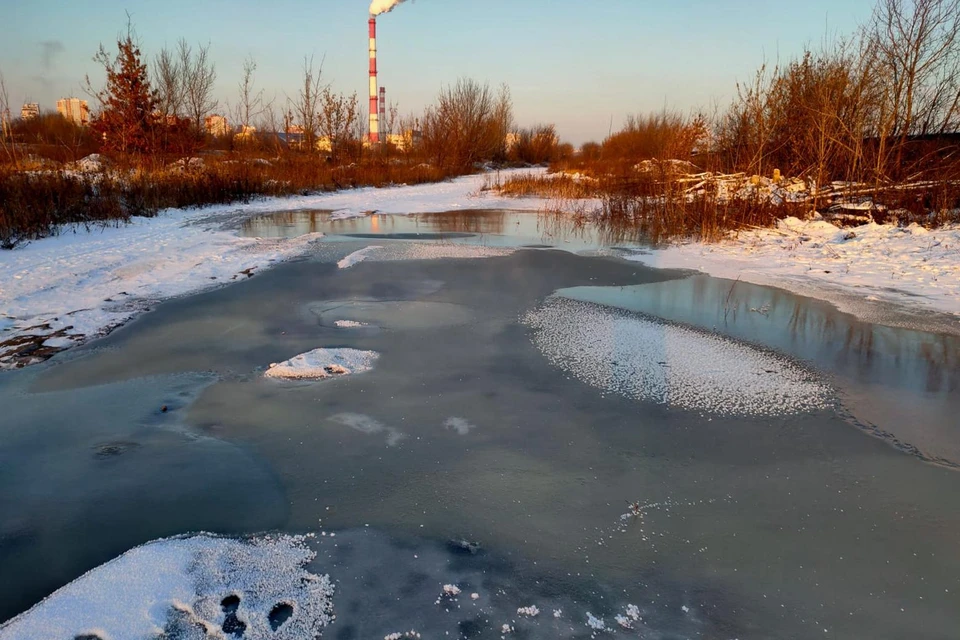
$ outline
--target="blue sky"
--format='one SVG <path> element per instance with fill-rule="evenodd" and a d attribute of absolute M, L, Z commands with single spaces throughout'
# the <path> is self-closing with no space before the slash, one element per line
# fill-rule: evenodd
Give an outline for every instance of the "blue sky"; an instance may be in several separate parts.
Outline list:
<path fill-rule="evenodd" d="M 443 85 L 465 76 L 496 85 L 504 81 L 512 88 L 518 124 L 554 122 L 563 138 L 578 144 L 591 139 L 600 140 L 628 114 L 663 108 L 712 110 L 733 98 L 736 82 L 749 79 L 761 62 L 790 59 L 808 44 L 816 46 L 827 36 L 850 33 L 869 17 L 875 0 L 807 0 L 795 3 L 751 0 L 676 0 L 670 3 L 641 0 L 486 0 L 411 0 L 379 19 L 380 81 L 403 113 L 420 110 Z M 0 0 L 0 13 L 6 23 L 0 43 L 0 66 L 14 105 L 28 98 L 51 110 L 60 96 L 80 95 L 80 84 L 86 73 L 99 83 L 103 75 L 90 60 L 101 42 L 111 47 L 125 24 L 125 10 L 131 14 L 145 52 L 152 54 L 182 36 L 193 42 L 210 42 L 218 74 L 217 92 L 222 104 L 234 100 L 243 59 L 250 54 L 258 61 L 258 84 L 280 103 L 296 92 L 304 55 L 325 58 L 324 76 L 339 90 L 365 95 L 367 56 L 366 23 L 368 3 L 364 0 L 198 0 L 126 1 Z"/>

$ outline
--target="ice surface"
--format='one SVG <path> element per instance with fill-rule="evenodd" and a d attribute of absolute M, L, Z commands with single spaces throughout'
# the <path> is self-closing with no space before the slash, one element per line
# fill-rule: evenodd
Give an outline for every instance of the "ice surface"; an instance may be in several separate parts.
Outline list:
<path fill-rule="evenodd" d="M 296 380 L 319 379 L 365 372 L 371 369 L 379 354 L 372 351 L 365 351 L 346 348 L 340 348 L 328 349 L 320 348 L 296 356 L 280 363 L 271 364 L 264 375 L 269 378 L 292 379 Z"/>
<path fill-rule="evenodd" d="M 234 615 L 245 627 L 244 640 L 289 640 L 318 637 L 332 618 L 333 587 L 328 576 L 311 574 L 304 568 L 315 556 L 302 537 L 268 536 L 244 541 L 202 534 L 150 542 L 134 549 L 78 578 L 24 613 L 0 627 L 0 640 L 70 639 L 87 635 L 109 640 L 141 640 L 178 629 L 203 630 L 211 637 L 228 637 L 221 632 L 227 617 L 222 604 L 229 595 L 240 599 Z M 277 604 L 292 605 L 293 615 L 274 632 L 268 616 Z"/>
<path fill-rule="evenodd" d="M 714 335 L 683 327 L 661 323 L 622 311 L 552 296 L 542 307 L 527 314 L 524 321 L 535 329 L 533 342 L 549 360 L 578 379 L 602 390 L 685 409 L 731 415 L 784 415 L 823 409 L 830 405 L 831 389 L 802 367 L 780 356 Z"/>
<path fill-rule="evenodd" d="M 385 433 L 387 446 L 392 447 L 398 445 L 407 435 L 392 427 L 385 425 L 381 422 L 369 416 L 355 413 L 341 413 L 330 417 L 329 420 L 348 427 L 363 434 L 370 435 Z"/>

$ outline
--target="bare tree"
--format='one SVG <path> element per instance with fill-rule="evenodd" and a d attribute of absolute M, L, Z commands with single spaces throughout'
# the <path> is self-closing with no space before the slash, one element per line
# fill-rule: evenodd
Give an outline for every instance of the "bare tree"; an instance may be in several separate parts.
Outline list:
<path fill-rule="evenodd" d="M 214 85 L 217 77 L 215 67 L 209 55 L 210 44 L 199 46 L 195 53 L 191 47 L 181 40 L 179 54 L 184 82 L 184 101 L 187 113 L 193 122 L 198 131 L 203 131 L 204 118 L 216 109 L 219 103 L 213 96 Z"/>
<path fill-rule="evenodd" d="M 270 105 L 264 100 L 264 90 L 256 90 L 255 73 L 258 65 L 252 56 L 244 60 L 241 79 L 238 85 L 238 101 L 235 111 L 235 115 L 237 122 L 245 127 L 251 126 L 264 112 Z"/>
<path fill-rule="evenodd" d="M 185 48 L 189 52 L 189 45 L 182 38 L 178 43 L 177 52 L 164 47 L 155 58 L 153 65 L 153 84 L 159 95 L 158 112 L 165 118 L 169 116 L 179 117 L 183 114 L 185 98 L 185 78 L 182 53 Z"/>
<path fill-rule="evenodd" d="M 900 166 L 907 137 L 914 134 L 942 133 L 956 127 L 960 102 L 960 0 L 880 0 L 867 31 L 875 52 L 876 74 L 885 84 L 884 103 L 877 124 L 877 133 L 882 145 L 878 160 L 878 169 L 886 164 L 886 155 L 882 150 L 888 139 L 897 138 L 896 165 Z"/>
<path fill-rule="evenodd" d="M 292 101 L 293 121 L 301 128 L 303 137 L 303 144 L 306 149 L 314 151 L 320 124 L 319 109 L 324 88 L 321 86 L 322 80 L 323 59 L 315 70 L 314 59 L 311 55 L 310 59 L 305 56 L 303 66 L 303 84 L 297 97 Z"/>
<path fill-rule="evenodd" d="M 495 96 L 488 86 L 469 79 L 461 79 L 454 85 L 441 90 L 436 105 L 427 109 L 423 118 L 423 140 L 424 148 L 438 166 L 445 169 L 458 171 L 468 169 L 478 162 L 504 159 L 506 149 L 506 136 L 512 125 L 512 103 L 508 88 L 502 86 L 499 95 Z"/>
<path fill-rule="evenodd" d="M 2 71 L 0 71 L 0 148 L 4 153 L 8 161 L 16 166 L 18 162 L 15 145 L 12 136 L 12 117 L 10 109 L 10 105 L 9 96 Z"/>

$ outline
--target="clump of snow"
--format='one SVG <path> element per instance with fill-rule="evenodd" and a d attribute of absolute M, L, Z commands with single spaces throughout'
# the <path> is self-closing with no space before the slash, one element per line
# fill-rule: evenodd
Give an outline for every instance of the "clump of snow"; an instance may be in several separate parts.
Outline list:
<path fill-rule="evenodd" d="M 360 250 L 353 252 L 338 262 L 338 268 L 343 269 L 349 268 L 364 260 L 372 253 L 383 248 L 382 246 L 376 245 L 371 245 Z"/>
<path fill-rule="evenodd" d="M 454 431 L 461 436 L 467 435 L 475 426 L 463 418 L 457 417 L 449 417 L 444 423 L 445 427 Z"/>
<path fill-rule="evenodd" d="M 473 592 L 470 596 L 472 600 L 478 600 L 480 597 L 479 593 Z"/>
<path fill-rule="evenodd" d="M 81 172 L 98 172 L 103 170 L 108 163 L 108 160 L 99 154 L 95 153 L 87 156 L 76 162 L 76 169 Z"/>
<path fill-rule="evenodd" d="M 558 619 L 562 617 L 562 610 L 560 609 L 555 609 L 553 612 L 553 618 Z"/>
<path fill-rule="evenodd" d="M 802 367 L 780 356 L 715 335 L 655 321 L 619 310 L 552 296 L 542 307 L 527 314 L 523 321 L 534 329 L 533 342 L 552 363 L 582 381 L 602 390 L 685 409 L 731 415 L 774 416 L 820 410 L 830 406 L 831 390 Z"/>
<path fill-rule="evenodd" d="M 456 596 L 461 593 L 461 589 L 455 585 L 447 584 L 443 586 L 443 594 L 451 596 Z"/>
<path fill-rule="evenodd" d="M 385 433 L 387 446 L 392 447 L 400 443 L 407 435 L 392 427 L 390 427 L 371 417 L 362 414 L 350 413 L 341 413 L 330 417 L 329 420 L 348 427 L 363 434 L 370 435 Z"/>
<path fill-rule="evenodd" d="M 419 640 L 422 635 L 414 630 L 411 630 L 406 632 L 397 632 L 389 634 L 384 636 L 384 640 Z"/>
<path fill-rule="evenodd" d="M 601 631 L 606 630 L 606 625 L 602 618 L 595 617 L 591 612 L 587 612 L 587 626 L 597 631 Z"/>
<path fill-rule="evenodd" d="M 93 636 L 111 640 L 138 640 L 160 636 L 166 628 L 177 625 L 202 629 L 212 637 L 219 637 L 226 618 L 224 599 L 231 596 L 239 600 L 234 616 L 245 625 L 244 640 L 289 640 L 318 637 L 332 618 L 333 587 L 328 576 L 311 574 L 304 567 L 317 555 L 305 545 L 304 537 L 270 536 L 242 541 L 203 534 L 155 541 L 136 548 L 91 571 L 57 591 L 26 612 L 0 626 L 1 640 L 34 640 L 38 638 L 70 638 Z M 292 606 L 292 616 L 274 632 L 268 614 L 278 605 Z"/>
<path fill-rule="evenodd" d="M 529 605 L 531 606 L 521 607 L 517 609 L 517 614 L 520 615 L 530 617 L 535 617 L 539 615 L 540 611 L 535 605 Z"/>
<path fill-rule="evenodd" d="M 265 377 L 298 380 L 314 380 L 365 372 L 371 369 L 379 354 L 372 351 L 364 351 L 346 348 L 329 349 L 321 348 L 296 356 L 280 363 L 271 364 L 264 374 Z"/>
<path fill-rule="evenodd" d="M 515 630 L 514 629 L 510 624 L 504 623 L 501 627 L 501 634 L 506 635 L 511 633 Z"/>
<path fill-rule="evenodd" d="M 334 323 L 336 327 L 343 328 L 358 328 L 368 326 L 367 323 L 349 320 L 338 320 Z"/>

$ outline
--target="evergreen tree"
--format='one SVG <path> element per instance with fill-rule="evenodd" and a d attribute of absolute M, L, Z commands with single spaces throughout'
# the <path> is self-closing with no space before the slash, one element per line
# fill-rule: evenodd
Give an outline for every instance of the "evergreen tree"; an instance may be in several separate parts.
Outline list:
<path fill-rule="evenodd" d="M 157 92 L 151 88 L 146 64 L 142 61 L 140 50 L 134 39 L 130 28 L 127 35 L 117 41 L 118 53 L 113 59 L 102 46 L 94 60 L 104 66 L 107 77 L 105 87 L 96 94 L 102 108 L 92 123 L 94 130 L 102 135 L 104 148 L 126 155 L 137 155 L 148 154 L 154 151 L 154 113 L 159 100 Z"/>

